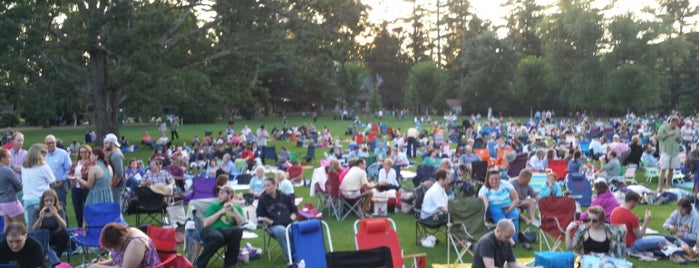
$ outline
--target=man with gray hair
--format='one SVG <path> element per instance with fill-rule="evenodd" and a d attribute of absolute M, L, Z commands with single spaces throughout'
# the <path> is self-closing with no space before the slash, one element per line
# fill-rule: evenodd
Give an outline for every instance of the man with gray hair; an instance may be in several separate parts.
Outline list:
<path fill-rule="evenodd" d="M 530 171 L 535 172 L 544 172 L 546 165 L 545 151 L 542 149 L 537 149 L 535 154 L 531 157 L 527 163 L 527 167 Z"/>
<path fill-rule="evenodd" d="M 65 208 L 66 202 L 66 194 L 68 185 L 66 182 L 72 163 L 69 154 L 66 150 L 57 147 L 57 138 L 53 135 L 50 134 L 45 137 L 45 144 L 47 149 L 47 153 L 45 158 L 46 162 L 50 167 L 56 179 L 51 188 L 56 191 L 57 195 L 62 207 Z"/>
<path fill-rule="evenodd" d="M 507 267 L 512 268 L 524 266 L 516 260 L 513 251 L 513 237 L 515 234 L 515 227 L 511 220 L 507 219 L 501 219 L 497 224 L 495 229 L 481 237 L 475 247 L 472 268 L 478 268 Z"/>

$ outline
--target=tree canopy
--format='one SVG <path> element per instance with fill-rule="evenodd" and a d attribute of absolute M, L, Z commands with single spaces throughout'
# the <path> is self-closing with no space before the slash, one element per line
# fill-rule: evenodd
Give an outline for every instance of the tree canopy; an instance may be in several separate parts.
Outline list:
<path fill-rule="evenodd" d="M 503 15 L 507 25 L 497 25 L 476 16 L 468 0 L 440 1 L 431 6 L 420 6 L 416 0 L 411 15 L 398 21 L 374 25 L 368 22 L 366 0 L 243 0 L 239 1 L 167 0 L 141 1 L 111 0 L 44 1 L 26 0 L 7 0 L 0 4 L 0 98 L 1 105 L 12 105 L 27 124 L 48 126 L 72 121 L 74 116 L 93 122 L 99 135 L 118 131 L 117 122 L 127 117 L 161 116 L 164 107 L 176 107 L 177 114 L 191 122 L 209 122 L 216 119 L 311 110 L 354 109 L 358 111 L 375 111 L 379 109 L 409 109 L 415 112 L 446 110 L 446 99 L 460 98 L 465 113 L 482 112 L 489 107 L 511 114 L 528 114 L 530 109 L 553 109 L 561 112 L 584 111 L 609 114 L 677 109 L 694 113 L 693 99 L 699 96 L 699 35 L 692 24 L 699 10 L 687 0 L 656 0 L 658 5 L 627 14 L 609 14 L 613 4 L 597 8 L 591 0 L 560 0 L 552 7 L 539 6 L 535 0 L 511 0 L 506 4 L 512 12 Z"/>

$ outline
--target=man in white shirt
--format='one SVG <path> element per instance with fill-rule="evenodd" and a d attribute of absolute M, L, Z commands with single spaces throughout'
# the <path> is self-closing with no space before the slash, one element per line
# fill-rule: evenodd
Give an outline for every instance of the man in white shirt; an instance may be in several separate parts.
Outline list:
<path fill-rule="evenodd" d="M 527 164 L 527 168 L 532 171 L 544 172 L 543 171 L 545 170 L 545 165 L 546 161 L 545 156 L 545 151 L 542 149 L 538 149 L 535 154 L 529 160 Z"/>
<path fill-rule="evenodd" d="M 435 183 L 426 191 L 420 212 L 420 218 L 427 222 L 433 223 L 446 222 L 448 219 L 448 197 L 445 190 L 449 186 L 450 181 L 447 170 L 441 169 L 435 173 Z"/>
<path fill-rule="evenodd" d="M 590 143 L 590 145 L 589 147 L 593 155 L 593 158 L 597 158 L 603 155 L 605 155 L 605 151 L 603 147 L 599 137 L 593 137 Z"/>

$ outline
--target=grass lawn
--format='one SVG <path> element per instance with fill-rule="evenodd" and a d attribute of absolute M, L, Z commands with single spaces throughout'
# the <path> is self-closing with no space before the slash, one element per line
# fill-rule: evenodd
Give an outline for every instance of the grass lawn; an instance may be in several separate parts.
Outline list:
<path fill-rule="evenodd" d="M 434 263 L 446 263 L 446 247 L 444 237 L 438 237 L 441 243 L 433 248 L 426 248 L 415 245 L 415 224 L 412 214 L 389 214 L 396 221 L 400 241 L 405 254 L 420 253 L 427 253 L 428 268 Z M 80 142 L 84 141 L 84 135 L 89 129 L 84 127 L 71 128 L 37 129 L 29 129 L 23 130 L 25 137 L 25 150 L 35 143 L 42 143 L 46 134 L 53 134 L 67 144 L 76 139 Z M 353 224 L 357 217 L 351 216 L 340 222 L 329 216 L 325 219 L 331 230 L 334 249 L 338 251 L 349 251 L 355 249 L 353 233 Z M 212 131 L 215 135 L 226 128 L 226 122 L 219 122 L 214 124 L 184 125 L 180 127 L 180 139 L 175 143 L 190 142 L 194 134 L 202 137 L 206 131 Z M 653 217 L 649 226 L 654 229 L 660 231 L 663 223 L 675 208 L 673 203 L 661 206 L 651 206 L 641 205 L 634 210 L 639 216 L 647 208 L 652 211 Z M 340 138 L 345 149 L 350 137 L 343 134 L 351 122 L 334 120 L 330 117 L 320 117 L 315 125 L 320 131 L 325 125 L 329 128 L 335 138 Z M 158 128 L 154 124 L 126 126 L 121 128 L 120 135 L 125 135 L 131 144 L 138 144 L 144 131 L 148 131 L 157 139 Z M 236 121 L 234 128 L 239 132 L 246 123 L 254 131 L 262 124 L 266 125 L 269 132 L 275 126 L 281 128 L 283 123 L 281 117 L 267 117 L 248 121 Z M 280 260 L 270 263 L 264 255 L 261 260 L 254 260 L 247 264 L 240 264 L 241 267 L 285 267 L 284 261 Z M 638 267 L 675 267 L 676 265 L 668 261 L 648 262 L 640 262 L 633 258 L 628 258 Z M 384 118 L 384 122 L 395 128 L 400 128 L 403 134 L 412 125 L 412 121 L 399 121 L 392 118 Z M 283 146 L 300 155 L 305 155 L 305 148 L 296 148 L 295 143 L 283 141 L 272 141 L 268 144 L 278 147 Z M 149 159 L 152 152 L 141 145 L 141 150 L 134 153 L 125 153 L 125 158 Z M 304 198 L 304 203 L 315 203 L 317 199 L 309 196 L 309 187 L 298 187 L 295 196 Z M 313 120 L 299 116 L 288 116 L 288 126 L 306 124 Z M 518 258 L 533 258 L 534 251 L 526 251 L 517 246 L 515 253 Z M 262 231 L 258 229 L 259 239 L 243 240 L 257 247 L 262 247 Z M 316 167 L 325 149 L 316 150 L 316 158 L 312 161 Z M 68 204 L 68 213 L 71 224 L 75 224 L 73 208 Z M 135 216 L 126 216 L 127 221 L 131 224 L 135 224 Z M 308 169 L 305 173 L 306 177 L 310 178 L 312 170 Z M 223 262 L 218 262 L 211 267 L 221 267 Z M 73 260 L 74 265 L 81 260 L 76 256 Z M 471 262 L 471 256 L 467 254 L 466 261 Z M 637 181 L 641 181 L 641 174 L 637 174 Z M 654 189 L 657 184 L 650 184 L 649 188 Z M 70 204 L 71 198 L 66 198 Z M 535 244 L 534 248 L 539 250 Z M 367 118 L 363 118 L 365 123 Z"/>

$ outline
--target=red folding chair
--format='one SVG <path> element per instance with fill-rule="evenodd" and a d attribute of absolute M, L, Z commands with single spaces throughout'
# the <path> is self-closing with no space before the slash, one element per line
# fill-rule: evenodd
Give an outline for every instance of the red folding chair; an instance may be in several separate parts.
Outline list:
<path fill-rule="evenodd" d="M 540 199 L 538 203 L 541 222 L 539 233 L 539 241 L 540 251 L 543 250 L 543 244 L 546 244 L 548 251 L 555 251 L 565 240 L 565 229 L 574 219 L 576 211 L 576 204 L 574 199 L 567 197 L 547 197 Z"/>
<path fill-rule="evenodd" d="M 151 239 L 158 253 L 161 263 L 155 267 L 176 268 L 193 268 L 192 264 L 183 256 L 179 255 L 177 251 L 177 245 L 176 232 L 175 228 L 162 228 L 148 224 L 147 229 L 147 234 Z"/>
<path fill-rule="evenodd" d="M 568 161 L 564 159 L 559 159 L 561 160 L 548 160 L 548 165 L 551 170 L 556 174 L 557 180 L 558 181 L 564 180 L 568 171 Z"/>
<path fill-rule="evenodd" d="M 424 253 L 408 255 L 403 255 L 403 252 L 399 242 L 394 221 L 389 218 L 370 218 L 355 221 L 354 225 L 355 239 L 357 250 L 363 250 L 381 247 L 389 247 L 391 252 L 392 259 L 394 267 L 405 267 L 403 259 L 413 258 L 413 264 L 409 267 L 421 268 L 425 268 L 426 264 L 426 256 Z"/>

